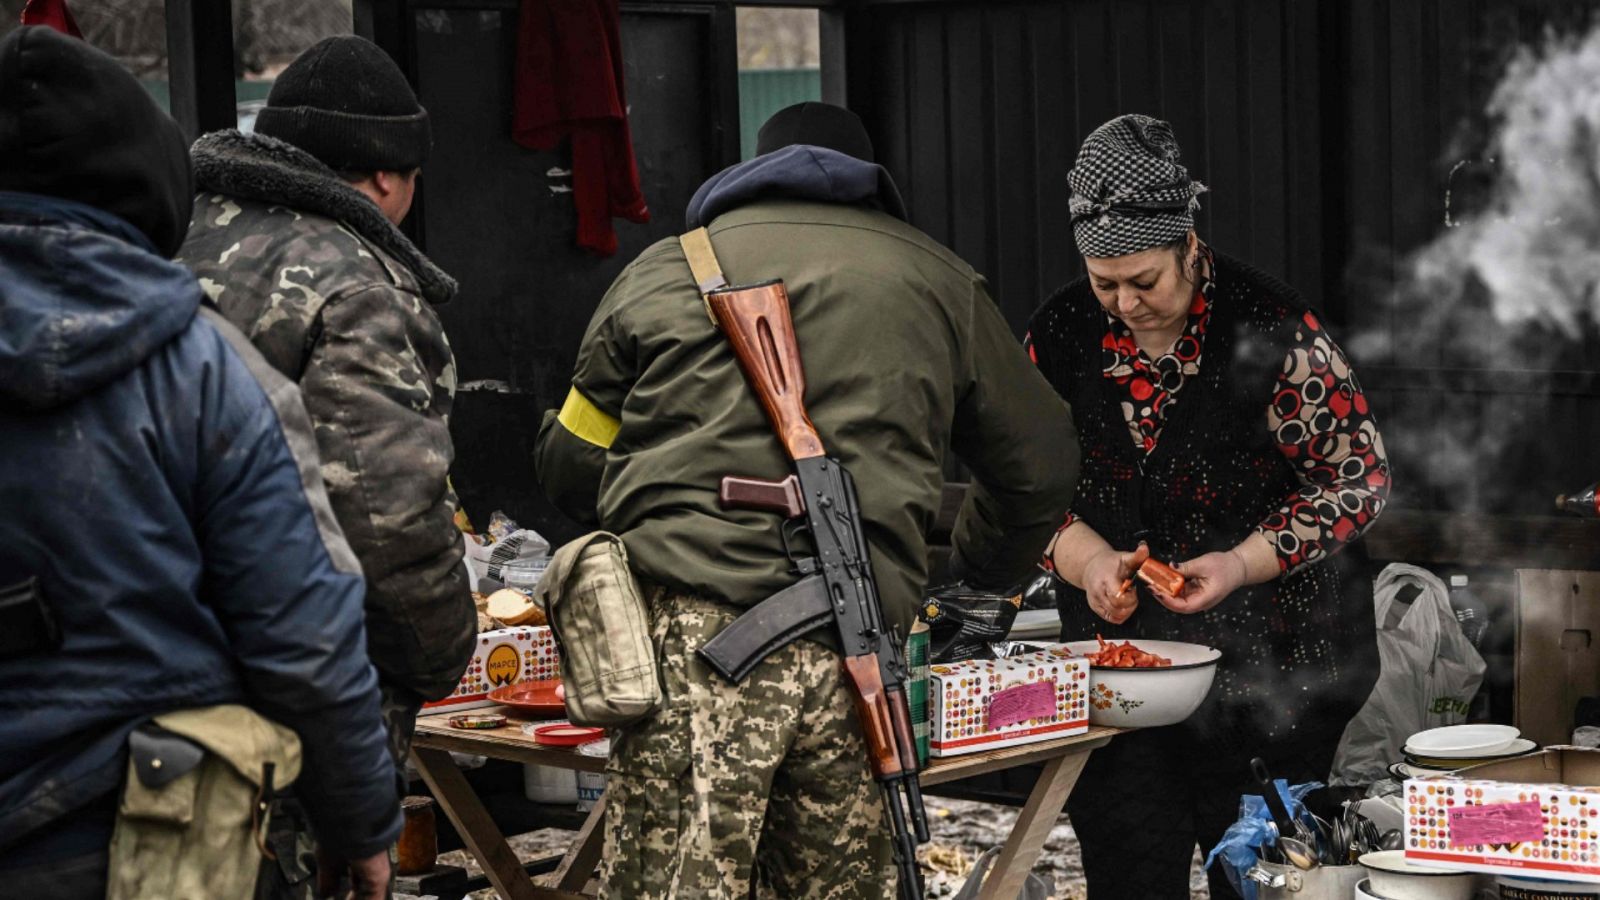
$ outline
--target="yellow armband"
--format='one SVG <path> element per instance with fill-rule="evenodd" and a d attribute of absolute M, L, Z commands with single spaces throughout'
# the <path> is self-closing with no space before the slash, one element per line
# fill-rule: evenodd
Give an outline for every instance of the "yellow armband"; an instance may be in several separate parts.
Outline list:
<path fill-rule="evenodd" d="M 570 390 L 558 415 L 558 422 L 576 437 L 602 448 L 609 448 L 614 441 L 620 427 L 619 421 L 596 406 L 575 387 Z"/>

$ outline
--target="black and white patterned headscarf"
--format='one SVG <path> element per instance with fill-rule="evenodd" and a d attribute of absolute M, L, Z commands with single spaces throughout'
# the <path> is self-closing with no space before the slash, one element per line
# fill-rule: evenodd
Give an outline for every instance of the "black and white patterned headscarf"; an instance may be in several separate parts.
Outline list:
<path fill-rule="evenodd" d="M 1087 257 L 1112 257 L 1130 254 L 1172 242 L 1193 228 L 1195 211 L 1199 210 L 1199 195 L 1208 189 L 1190 177 L 1179 161 L 1181 153 L 1169 123 L 1143 115 L 1128 114 L 1109 121 L 1092 132 L 1084 142 L 1068 179 L 1071 192 L 1069 203 L 1075 239 L 1081 253 Z"/>

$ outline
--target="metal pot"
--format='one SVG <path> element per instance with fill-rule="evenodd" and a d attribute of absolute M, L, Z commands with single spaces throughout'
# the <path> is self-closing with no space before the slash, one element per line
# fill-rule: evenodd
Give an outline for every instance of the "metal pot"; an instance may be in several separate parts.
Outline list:
<path fill-rule="evenodd" d="M 1302 870 L 1289 865 L 1259 861 L 1251 870 L 1253 880 L 1257 880 L 1259 900 L 1349 900 L 1354 894 L 1355 886 L 1367 876 L 1366 869 L 1360 865 L 1324 866 L 1311 870 Z"/>

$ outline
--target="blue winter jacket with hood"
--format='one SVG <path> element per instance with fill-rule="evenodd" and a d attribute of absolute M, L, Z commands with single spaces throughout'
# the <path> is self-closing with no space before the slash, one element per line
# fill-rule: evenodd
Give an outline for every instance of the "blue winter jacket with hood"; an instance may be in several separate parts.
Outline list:
<path fill-rule="evenodd" d="M 72 824 L 75 812 L 104 806 L 124 776 L 126 736 L 137 724 L 162 711 L 241 702 L 297 731 L 306 753 L 299 789 L 325 845 L 358 857 L 386 847 L 399 832 L 396 781 L 382 726 L 375 672 L 366 658 L 360 571 L 332 517 L 317 469 L 312 435 L 296 389 L 273 371 L 236 330 L 201 306 L 201 290 L 187 270 L 162 258 L 143 234 L 116 216 L 70 201 L 0 191 L 0 588 L 35 576 L 64 636 L 58 648 L 0 660 L 0 868 L 37 860 L 42 837 Z"/>

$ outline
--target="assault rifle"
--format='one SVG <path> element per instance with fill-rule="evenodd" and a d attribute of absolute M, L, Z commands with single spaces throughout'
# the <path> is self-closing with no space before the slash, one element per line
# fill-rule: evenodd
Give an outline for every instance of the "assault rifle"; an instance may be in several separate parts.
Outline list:
<path fill-rule="evenodd" d="M 784 285 L 780 282 L 711 291 L 704 295 L 715 322 L 731 343 L 743 371 L 794 464 L 795 473 L 778 482 L 729 477 L 722 481 L 720 498 L 724 507 L 777 511 L 809 535 L 815 556 L 789 555 L 802 579 L 747 611 L 701 648 L 700 654 L 718 673 L 736 683 L 768 654 L 814 628 L 833 622 L 873 771 L 891 819 L 901 900 L 922 900 L 923 891 L 914 848 L 929 839 L 918 778 L 918 763 L 904 684 L 907 671 L 900 646 L 884 626 L 853 479 L 837 461 L 829 458 L 803 404 L 804 376 Z M 792 546 L 787 531 L 782 531 L 786 547 Z"/>

